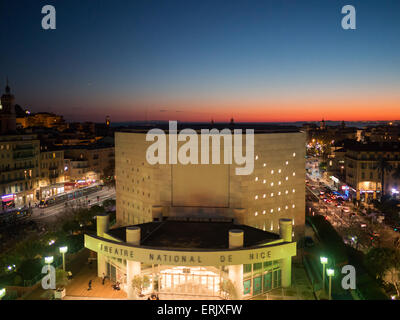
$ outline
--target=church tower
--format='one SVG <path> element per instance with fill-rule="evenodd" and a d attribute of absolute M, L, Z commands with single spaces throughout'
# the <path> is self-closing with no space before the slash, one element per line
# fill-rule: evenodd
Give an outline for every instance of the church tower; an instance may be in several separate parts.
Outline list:
<path fill-rule="evenodd" d="M 7 81 L 5 92 L 1 97 L 0 114 L 0 134 L 4 134 L 8 132 L 14 132 L 16 129 L 16 123 L 15 104 L 15 100 L 14 95 L 11 94 L 11 91 Z"/>
<path fill-rule="evenodd" d="M 320 124 L 320 128 L 321 130 L 325 130 L 326 128 L 325 120 L 323 118 Z"/>

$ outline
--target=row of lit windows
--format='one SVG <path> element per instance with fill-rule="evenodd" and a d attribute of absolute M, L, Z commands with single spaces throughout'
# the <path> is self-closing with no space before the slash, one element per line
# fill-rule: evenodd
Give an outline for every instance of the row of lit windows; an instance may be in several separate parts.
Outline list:
<path fill-rule="evenodd" d="M 266 184 L 267 182 L 267 180 L 265 179 L 262 180 L 263 184 Z M 287 175 L 285 178 L 285 181 L 288 181 L 289 177 Z M 256 182 L 260 180 L 259 177 L 256 177 L 255 180 Z M 272 182 L 271 181 L 270 186 L 274 186 L 274 183 Z M 278 181 L 278 185 L 281 185 L 281 181 Z M 295 176 L 295 173 L 293 173 L 293 176 Z"/>
<path fill-rule="evenodd" d="M 266 214 L 267 210 L 262 210 L 264 211 L 260 211 L 260 215 L 262 213 L 264 215 Z M 255 214 L 253 215 L 257 216 L 259 215 L 259 211 L 255 211 Z M 269 211 L 270 213 L 274 213 L 274 209 L 270 209 Z M 289 206 L 285 206 L 285 210 L 288 210 L 289 208 Z M 279 206 L 277 209 L 278 212 L 282 210 L 281 209 Z M 292 208 L 295 208 L 295 206 L 293 203 Z"/>
<path fill-rule="evenodd" d="M 254 199 L 257 200 L 260 198 L 259 195 L 256 195 Z M 261 197 L 265 199 L 267 196 L 266 194 L 262 194 L 264 195 Z M 270 197 L 274 197 L 274 193 L 270 193 Z M 278 196 L 282 194 L 281 193 L 280 190 L 277 194 Z M 287 194 L 290 192 L 287 190 L 286 189 L 285 194 Z M 292 193 L 295 193 L 295 189 L 292 189 Z"/>
<path fill-rule="evenodd" d="M 270 224 L 269 230 L 272 231 L 274 230 L 274 225 L 273 221 L 266 221 L 266 222 L 259 224 L 261 223 L 256 223 L 252 225 L 256 228 L 262 229 L 264 232 L 268 228 L 268 224 Z M 292 231 L 292 237 L 294 237 L 294 231 Z M 292 224 L 294 227 L 294 220 L 292 220 Z M 277 229 L 279 229 L 279 222 L 277 225 Z"/>
<path fill-rule="evenodd" d="M 258 176 L 256 176 L 255 179 L 255 181 L 259 181 L 260 180 Z M 296 176 L 296 173 L 294 172 L 293 171 L 292 176 Z M 274 170 L 271 170 L 271 174 L 274 174 Z M 286 175 L 285 180 L 288 180 L 288 176 L 287 177 Z M 281 173 L 281 171 L 279 168 L 278 173 Z M 266 181 L 264 178 L 263 182 L 265 183 Z"/>
<path fill-rule="evenodd" d="M 259 157 L 257 154 L 255 157 L 255 160 L 258 160 L 259 158 Z M 296 155 L 295 151 L 292 155 L 294 158 Z M 286 165 L 288 165 L 288 163 L 290 162 L 286 161 Z M 266 163 L 264 163 L 263 165 L 265 168 L 266 164 Z"/>

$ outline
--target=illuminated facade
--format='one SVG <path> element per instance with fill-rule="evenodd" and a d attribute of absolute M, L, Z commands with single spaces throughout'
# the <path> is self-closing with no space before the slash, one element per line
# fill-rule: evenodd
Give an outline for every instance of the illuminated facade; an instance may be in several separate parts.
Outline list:
<path fill-rule="evenodd" d="M 64 184 L 65 180 L 64 171 L 64 154 L 63 150 L 54 149 L 54 150 L 48 149 L 43 149 L 40 154 L 40 171 L 39 190 L 38 199 L 45 199 L 48 197 L 56 195 L 64 192 Z"/>
<path fill-rule="evenodd" d="M 161 293 L 224 297 L 229 283 L 233 284 L 236 299 L 245 299 L 267 292 L 275 288 L 291 286 L 291 260 L 296 254 L 296 240 L 304 233 L 305 213 L 305 134 L 294 130 L 261 127 L 255 129 L 254 142 L 254 170 L 252 174 L 240 176 L 235 174 L 235 166 L 230 164 L 195 165 L 169 164 L 150 165 L 146 160 L 146 150 L 150 144 L 146 139 L 146 130 L 139 129 L 132 132 L 116 132 L 116 160 L 117 228 L 109 230 L 107 216 L 97 216 L 97 235 L 85 235 L 85 246 L 98 253 L 98 276 L 107 275 L 120 282 L 130 298 L 134 296 L 132 281 L 136 276 L 148 276 L 150 280 L 149 290 Z"/>
<path fill-rule="evenodd" d="M 10 205 L 22 206 L 32 204 L 36 199 L 36 190 L 39 185 L 39 167 L 40 143 L 37 139 L 36 135 L 4 135 L 0 137 L 0 192 L 2 199 L 2 204 L 4 208 Z"/>
<path fill-rule="evenodd" d="M 383 144 L 373 143 L 371 144 L 357 145 L 351 146 L 346 148 L 345 158 L 346 174 L 346 182 L 354 191 L 358 200 L 362 198 L 366 201 L 370 198 L 375 199 L 378 193 L 382 193 L 382 174 L 383 176 L 384 186 L 386 194 L 391 194 L 393 190 L 398 190 L 399 179 L 393 176 L 400 164 L 400 149 L 398 144 Z"/>

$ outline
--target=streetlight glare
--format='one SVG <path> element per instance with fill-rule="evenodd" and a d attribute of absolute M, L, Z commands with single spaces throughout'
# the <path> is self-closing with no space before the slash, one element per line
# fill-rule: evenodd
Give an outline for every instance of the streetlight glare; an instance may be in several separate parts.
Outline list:
<path fill-rule="evenodd" d="M 62 246 L 64 247 L 60 247 L 59 250 L 60 253 L 66 253 L 68 251 L 68 247 L 66 246 Z"/>
<path fill-rule="evenodd" d="M 50 257 L 45 257 L 45 263 L 50 264 L 52 263 L 54 259 L 53 256 L 48 256 Z"/>
<path fill-rule="evenodd" d="M 334 269 L 327 269 L 327 275 L 330 276 L 334 276 Z"/>

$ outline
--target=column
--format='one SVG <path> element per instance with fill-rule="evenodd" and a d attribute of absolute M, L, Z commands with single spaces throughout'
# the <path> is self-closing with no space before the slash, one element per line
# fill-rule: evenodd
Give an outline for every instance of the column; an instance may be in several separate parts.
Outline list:
<path fill-rule="evenodd" d="M 230 265 L 228 268 L 229 278 L 235 286 L 238 300 L 241 300 L 243 296 L 243 265 L 241 264 L 239 265 Z M 244 240 L 244 231 L 237 229 L 233 229 L 229 231 L 229 248 L 232 249 L 239 248 L 243 247 Z"/>
<path fill-rule="evenodd" d="M 234 220 L 236 223 L 243 224 L 245 223 L 245 216 L 246 210 L 242 208 L 235 208 L 233 209 L 234 215 Z"/>
<path fill-rule="evenodd" d="M 104 234 L 108 232 L 109 228 L 109 216 L 104 214 L 105 215 L 99 215 L 96 217 L 97 229 L 97 236 L 100 237 L 104 237 Z M 97 259 L 98 277 L 103 277 L 103 274 L 107 276 L 106 262 L 106 258 L 104 255 L 97 253 Z"/>
<path fill-rule="evenodd" d="M 287 288 L 291 286 L 291 277 L 292 257 L 290 256 L 280 260 L 281 272 L 281 283 L 283 288 Z M 280 237 L 286 242 L 292 242 L 292 219 L 280 219 L 279 222 L 279 229 Z"/>
<path fill-rule="evenodd" d="M 126 272 L 127 276 L 127 289 L 128 299 L 132 299 L 135 298 L 135 294 L 133 289 L 132 286 L 132 281 L 135 276 L 141 274 L 141 263 L 135 261 L 127 260 Z M 136 226 L 131 226 L 133 227 L 127 227 L 126 230 L 126 243 L 134 245 L 139 246 L 140 244 L 141 231 L 140 228 Z"/>
<path fill-rule="evenodd" d="M 162 213 L 162 207 L 160 206 L 152 206 L 152 221 L 155 221 L 155 219 L 158 219 L 158 221 L 162 221 L 163 216 Z"/>

